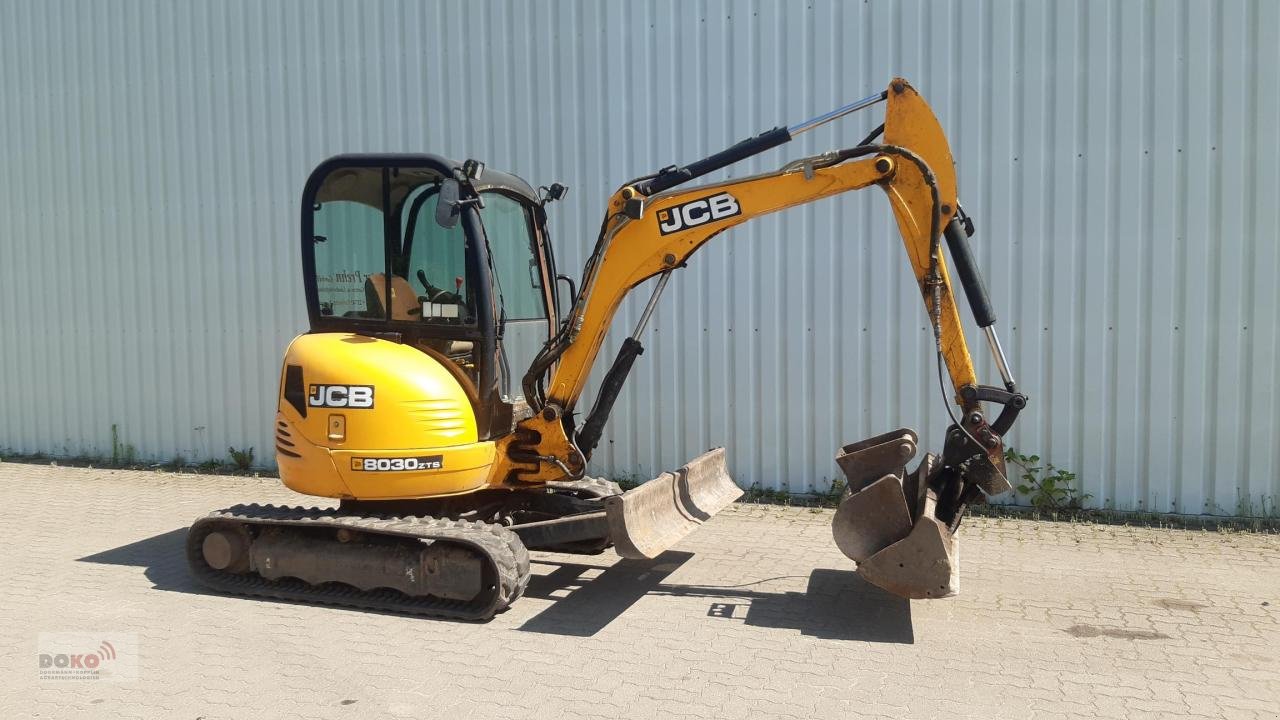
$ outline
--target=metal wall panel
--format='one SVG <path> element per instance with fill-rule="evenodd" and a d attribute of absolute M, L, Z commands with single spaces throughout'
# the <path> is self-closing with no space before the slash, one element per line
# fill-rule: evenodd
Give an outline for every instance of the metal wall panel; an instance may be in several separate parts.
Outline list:
<path fill-rule="evenodd" d="M 930 99 L 954 143 L 963 201 L 979 222 L 978 248 L 1019 378 L 1033 399 L 1010 443 L 1079 473 L 1094 505 L 1195 513 L 1271 513 L 1280 490 L 1280 398 L 1276 398 L 1280 201 L 1280 4 L 1268 1 L 800 2 L 190 2 L 0 0 L 0 355 L 0 447 L 58 454 L 110 454 L 112 431 L 148 459 L 224 457 L 227 445 L 254 446 L 267 462 L 279 359 L 288 340 L 305 327 L 297 254 L 297 204 L 303 181 L 316 162 L 337 152 L 427 150 L 480 158 L 541 184 L 558 179 L 574 189 L 551 213 L 562 265 L 580 268 L 610 190 L 634 175 L 710 153 L 752 133 L 814 115 L 905 75 Z M 711 243 L 671 284 L 596 462 L 599 473 L 647 477 L 716 444 L 727 444 L 738 482 L 800 492 L 826 488 L 838 444 L 905 424 L 917 426 L 935 449 L 947 420 L 936 381 L 930 335 L 883 198 L 870 191 L 760 220 Z M 732 168 L 737 175 L 775 167 L 786 159 L 856 142 L 876 121 L 864 114 Z M 623 310 L 604 356 L 614 353 L 644 299 L 635 297 Z"/>

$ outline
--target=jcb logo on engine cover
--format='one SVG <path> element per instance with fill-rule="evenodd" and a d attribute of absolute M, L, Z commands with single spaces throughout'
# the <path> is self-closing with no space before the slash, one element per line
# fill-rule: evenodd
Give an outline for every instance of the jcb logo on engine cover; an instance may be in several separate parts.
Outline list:
<path fill-rule="evenodd" d="M 309 386 L 308 405 L 312 407 L 355 408 L 372 408 L 374 403 L 374 387 L 361 385 L 313 385 Z"/>
<path fill-rule="evenodd" d="M 671 208 L 658 211 L 657 215 L 661 234 L 665 235 L 741 214 L 741 210 L 737 199 L 728 193 L 722 193 L 685 203 Z"/>

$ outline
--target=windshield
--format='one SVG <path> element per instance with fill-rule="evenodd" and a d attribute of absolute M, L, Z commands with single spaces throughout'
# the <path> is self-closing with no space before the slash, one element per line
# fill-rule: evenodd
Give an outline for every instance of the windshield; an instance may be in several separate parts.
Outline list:
<path fill-rule="evenodd" d="M 395 276 L 405 278 L 416 294 L 422 320 L 430 322 L 460 320 L 468 324 L 474 323 L 475 298 L 467 269 L 467 242 L 461 223 L 449 228 L 442 227 L 434 221 L 438 196 L 438 186 L 429 186 L 417 191 L 417 196 L 411 196 L 406 212 L 402 213 L 400 251 L 393 264 Z M 413 317 L 395 317 L 391 319 L 417 319 Z"/>
<path fill-rule="evenodd" d="M 491 273 L 482 273 L 461 223 L 444 229 L 434 221 L 441 177 L 431 170 L 384 167 L 351 167 L 332 170 L 320 185 L 311 209 L 316 292 L 321 317 L 408 322 L 429 325 L 476 326 L 479 281 Z M 537 245 L 536 227 L 527 203 L 499 191 L 486 191 L 480 213 L 488 241 L 493 293 L 505 321 L 547 320 L 548 314 Z"/>
<path fill-rule="evenodd" d="M 373 167 L 369 168 L 340 168 L 329 173 L 317 194 L 312 213 L 316 292 L 320 315 L 367 320 L 413 321 L 451 325 L 475 325 L 475 269 L 469 267 L 466 236 L 460 225 L 446 230 L 433 221 L 440 177 L 431 171 Z"/>

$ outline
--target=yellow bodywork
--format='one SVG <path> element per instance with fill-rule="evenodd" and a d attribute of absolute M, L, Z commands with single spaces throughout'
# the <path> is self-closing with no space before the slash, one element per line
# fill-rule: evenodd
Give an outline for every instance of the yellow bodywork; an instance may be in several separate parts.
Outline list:
<path fill-rule="evenodd" d="M 852 160 L 821 155 L 792 163 L 777 172 L 642 197 L 630 186 L 619 189 L 609 201 L 602 258 L 592 267 L 568 321 L 576 334 L 547 383 L 547 403 L 542 412 L 519 423 L 517 432 L 486 441 L 478 439 L 475 413 L 460 383 L 436 359 L 407 345 L 350 334 L 301 335 L 290 347 L 284 363 L 302 366 L 307 389 L 328 384 L 374 386 L 372 408 L 307 407 L 306 418 L 286 399 L 283 375 L 276 452 L 282 477 L 289 488 L 312 495 L 364 499 L 420 498 L 463 493 L 481 488 L 565 479 L 564 467 L 582 470 L 582 457 L 566 434 L 562 417 L 576 405 L 621 301 L 630 290 L 646 280 L 683 264 L 695 251 L 724 230 L 766 214 L 874 185 L 886 192 L 927 308 L 933 303 L 926 281 L 931 264 L 932 228 L 938 233 L 957 212 L 956 181 L 951 152 L 942 130 L 927 104 L 906 81 L 897 79 L 888 88 L 883 142 L 910 150 L 931 169 L 938 192 L 936 204 L 920 167 L 903 155 L 872 153 Z M 945 361 L 955 388 L 977 384 L 945 265 L 937 258 L 941 277 L 939 319 Z M 676 207 L 720 193 L 731 193 L 741 211 L 729 217 L 663 235 L 659 227 Z M 440 468 L 378 472 L 377 462 L 437 457 Z M 519 435 L 540 438 L 523 449 L 560 462 L 516 462 L 507 452 Z M 629 200 L 645 203 L 638 220 L 623 212 Z M 360 469 L 372 458 L 374 470 Z"/>
<path fill-rule="evenodd" d="M 457 379 L 434 358 L 408 345 L 344 332 L 301 335 L 288 348 L 284 363 L 302 368 L 307 403 L 305 416 L 287 399 L 284 374 L 276 426 L 277 454 L 281 476 L 287 486 L 299 492 L 319 496 L 366 499 L 404 499 L 464 493 L 485 486 L 495 457 L 495 443 L 479 441 L 474 409 Z M 329 407 L 311 404 L 318 389 L 329 387 L 372 386 L 372 407 Z M 402 469 L 411 458 L 414 465 L 439 455 L 440 468 Z"/>

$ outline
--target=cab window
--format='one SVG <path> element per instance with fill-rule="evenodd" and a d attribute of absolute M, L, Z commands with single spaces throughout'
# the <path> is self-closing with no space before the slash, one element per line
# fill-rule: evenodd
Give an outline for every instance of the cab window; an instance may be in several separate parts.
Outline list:
<path fill-rule="evenodd" d="M 438 194 L 434 185 L 419 190 L 410 196 L 406 211 L 402 217 L 402 232 L 407 257 L 402 274 L 418 297 L 423 322 L 474 324 L 475 289 L 467 273 L 467 240 L 461 223 L 446 229 L 434 221 Z"/>
<path fill-rule="evenodd" d="M 381 210 L 359 202 L 339 200 L 320 204 L 314 211 L 314 250 L 317 289 L 321 315 L 362 318 L 369 316 L 369 307 L 365 291 L 367 278 L 384 271 L 383 216 Z"/>
<path fill-rule="evenodd" d="M 522 397 L 520 377 L 549 338 L 548 310 L 544 298 L 541 268 L 537 259 L 534 224 L 526 206 L 507 196 L 496 193 L 487 193 L 481 214 L 494 270 L 494 290 L 503 310 L 502 336 L 500 346 L 502 371 L 499 377 L 500 393 L 511 402 Z"/>
<path fill-rule="evenodd" d="M 481 214 L 495 272 L 495 285 L 508 321 L 546 319 L 547 313 L 542 286 L 541 269 L 537 259 L 533 223 L 525 206 L 510 197 L 488 192 L 485 196 L 485 206 Z"/>

